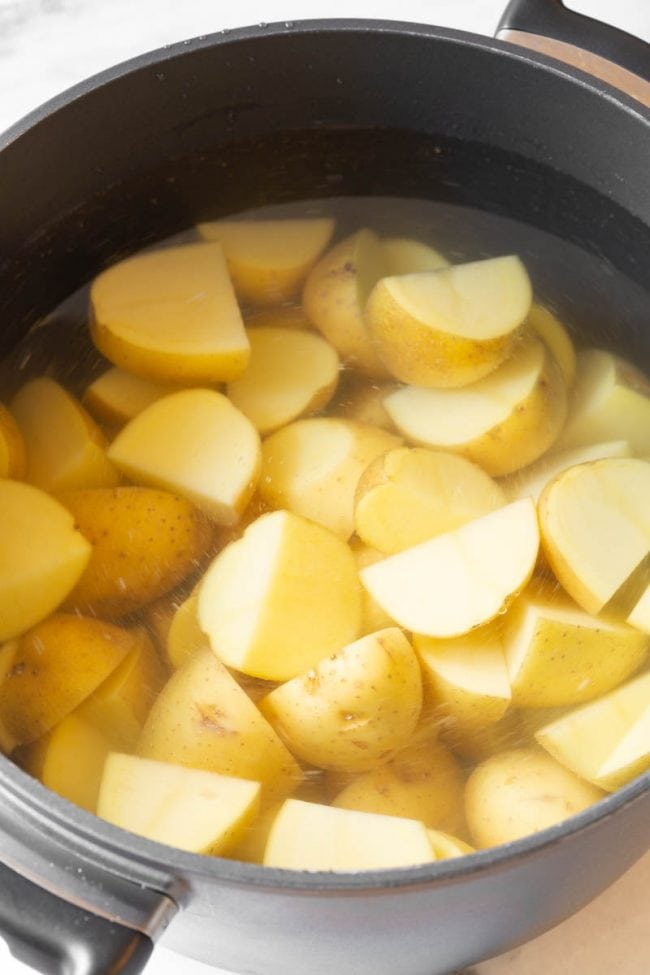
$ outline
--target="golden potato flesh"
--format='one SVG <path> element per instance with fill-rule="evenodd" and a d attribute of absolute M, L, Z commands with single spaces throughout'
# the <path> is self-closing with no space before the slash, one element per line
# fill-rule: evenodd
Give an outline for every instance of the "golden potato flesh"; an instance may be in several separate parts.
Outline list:
<path fill-rule="evenodd" d="M 98 421 L 113 427 L 120 427 L 144 410 L 148 405 L 171 393 L 179 390 L 173 385 L 158 383 L 127 372 L 116 367 L 111 367 L 88 386 L 83 394 L 83 404 Z"/>
<path fill-rule="evenodd" d="M 18 425 L 9 410 L 0 403 L 0 478 L 23 479 L 27 468 L 27 461 L 24 441 Z"/>
<path fill-rule="evenodd" d="M 449 262 L 434 248 L 416 239 L 404 237 L 392 237 L 381 240 L 381 244 L 387 264 L 386 272 L 388 276 L 395 276 L 421 272 L 438 270 L 449 266 Z"/>
<path fill-rule="evenodd" d="M 113 364 L 130 373 L 161 383 L 209 385 L 233 379 L 245 369 L 249 356 L 249 345 L 221 247 L 218 243 L 199 243 L 167 248 L 138 254 L 114 265 L 95 278 L 91 288 L 91 335 L 96 346 Z"/>
<path fill-rule="evenodd" d="M 530 309 L 532 294 L 530 282 L 524 266 L 517 257 L 510 256 L 448 267 L 435 271 L 386 277 L 379 281 L 369 296 L 365 312 L 366 326 L 377 351 L 391 374 L 403 382 L 426 387 L 461 387 L 477 381 L 491 372 L 509 356 L 522 336 L 522 327 Z"/>
<path fill-rule="evenodd" d="M 262 470 L 259 489 L 260 496 L 270 507 L 286 509 L 317 522 L 346 539 L 354 532 L 354 498 L 359 479 L 366 468 L 376 457 L 401 444 L 401 439 L 381 429 L 347 420 L 327 417 L 296 421 L 268 437 L 262 447 Z"/>
<path fill-rule="evenodd" d="M 422 684 L 418 662 L 409 641 L 398 628 L 390 628 L 363 637 L 317 663 L 305 673 L 282 685 L 263 699 L 259 707 L 296 757 L 310 764 L 327 769 L 364 770 L 388 758 L 407 743 L 418 722 L 422 703 Z"/>
<path fill-rule="evenodd" d="M 387 396 L 383 404 L 401 434 L 412 443 L 457 453 L 476 463 L 492 476 L 507 475 L 535 461 L 552 446 L 559 434 L 566 414 L 566 389 L 559 368 L 540 340 L 531 340 L 489 375 L 470 386 L 459 389 L 426 389 L 414 386 L 407 386 Z"/>
<path fill-rule="evenodd" d="M 403 448 L 392 450 L 373 461 L 361 476 L 355 494 L 355 527 L 357 535 L 368 545 L 387 554 L 392 554 L 448 531 L 504 505 L 506 500 L 499 486 L 477 466 L 464 458 L 448 453 L 419 448 Z"/>

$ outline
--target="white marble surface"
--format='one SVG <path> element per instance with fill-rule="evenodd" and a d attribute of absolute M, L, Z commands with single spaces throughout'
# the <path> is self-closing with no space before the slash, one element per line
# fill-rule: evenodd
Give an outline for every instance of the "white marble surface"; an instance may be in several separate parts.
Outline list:
<path fill-rule="evenodd" d="M 506 0 L 239 0 L 231 5 L 221 0 L 63 0 L 0 0 L 0 132 L 40 103 L 87 76 L 127 58 L 168 43 L 228 27 L 265 22 L 321 17 L 372 17 L 431 23 L 489 34 L 493 32 Z M 585 910 L 551 932 L 502 958 L 478 966 L 478 975 L 646 975 L 650 969 L 650 854 L 620 881 Z M 650 41 L 650 0 L 569 0 L 567 5 L 635 33 Z M 147 971 L 151 975 L 225 975 L 216 969 L 185 959 L 159 946 Z M 30 970 L 11 958 L 0 940 L 0 972 L 4 975 L 27 975 Z"/>

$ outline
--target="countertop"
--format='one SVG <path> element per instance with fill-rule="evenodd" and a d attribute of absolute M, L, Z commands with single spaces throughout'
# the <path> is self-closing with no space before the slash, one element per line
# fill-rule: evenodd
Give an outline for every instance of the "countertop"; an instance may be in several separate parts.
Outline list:
<path fill-rule="evenodd" d="M 240 0 L 232 5 L 213 0 L 87 0 L 0 0 L 0 131 L 46 99 L 94 73 L 137 54 L 188 37 L 246 24 L 323 17 L 369 17 L 432 23 L 492 35 L 506 0 L 369 0 Z M 479 964 L 472 975 L 648 975 L 650 951 L 650 853 L 590 906 L 542 937 L 497 959 Z M 650 0 L 569 0 L 569 7 L 602 19 L 650 40 Z M 186 959 L 160 946 L 147 969 L 147 975 L 227 975 L 222 971 Z M 28 975 L 30 969 L 11 958 L 0 939 L 0 972 L 4 975 Z"/>

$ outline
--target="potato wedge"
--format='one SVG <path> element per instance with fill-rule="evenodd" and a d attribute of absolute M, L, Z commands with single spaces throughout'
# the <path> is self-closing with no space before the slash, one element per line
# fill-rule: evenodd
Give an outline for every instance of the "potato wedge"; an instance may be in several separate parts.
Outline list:
<path fill-rule="evenodd" d="M 25 744 L 43 736 L 75 709 L 116 669 L 136 644 L 132 632 L 95 619 L 60 613 L 49 617 L 21 637 L 12 659 L 12 665 L 0 687 L 0 722 L 16 743 Z"/>
<path fill-rule="evenodd" d="M 137 746 L 137 753 L 142 757 L 261 782 L 265 801 L 280 800 L 292 792 L 303 777 L 299 767 L 269 724 L 228 671 L 209 649 L 199 654 L 173 674 L 155 701 L 149 713 Z"/>
<path fill-rule="evenodd" d="M 359 479 L 370 462 L 380 455 L 402 443 L 401 439 L 381 429 L 341 419 L 327 417 L 299 420 L 269 436 L 262 446 L 262 469 L 259 490 L 261 496 L 272 508 L 284 508 L 317 522 L 348 540 L 354 530 L 354 497 Z"/>
<path fill-rule="evenodd" d="M 500 480 L 499 484 L 508 500 L 512 501 L 529 496 L 537 502 L 545 487 L 560 473 L 580 464 L 612 457 L 631 457 L 631 451 L 627 441 L 619 440 L 553 452 L 543 456 L 536 462 Z"/>
<path fill-rule="evenodd" d="M 387 554 L 393 554 L 440 534 L 450 531 L 505 504 L 505 498 L 500 488 L 481 468 L 462 457 L 423 448 L 402 447 L 390 451 L 375 459 L 366 469 L 359 480 L 355 494 L 355 527 L 357 535 L 368 545 Z"/>
<path fill-rule="evenodd" d="M 398 628 L 390 628 L 363 637 L 315 664 L 310 670 L 285 683 L 262 699 L 258 706 L 296 757 L 309 764 L 322 768 L 340 770 L 365 770 L 390 757 L 407 743 L 417 725 L 422 705 L 422 684 L 418 661 L 408 640 Z"/>
<path fill-rule="evenodd" d="M 59 503 L 37 488 L 11 480 L 0 480 L 0 642 L 22 634 L 45 618 L 63 602 L 84 572 L 91 556 L 92 546 L 76 528 L 71 514 Z"/>
<path fill-rule="evenodd" d="M 317 412 L 325 407 L 335 391 L 339 376 L 339 358 L 333 347 L 320 336 L 305 331 L 268 327 L 247 330 L 251 348 L 251 357 L 246 371 L 236 380 L 228 384 L 227 393 L 231 401 L 255 426 L 261 434 L 269 433 L 305 414 Z"/>
<path fill-rule="evenodd" d="M 26 383 L 14 397 L 11 403 L 11 409 L 23 437 L 28 456 L 27 481 L 51 493 L 72 489 L 116 486 L 120 480 L 118 472 L 109 461 L 106 454 L 107 442 L 99 428 L 78 402 L 60 384 L 49 378 L 39 378 Z"/>
<path fill-rule="evenodd" d="M 151 405 L 131 421 L 118 435 L 110 447 L 109 456 L 113 463 L 129 477 L 139 483 L 168 490 L 190 500 L 218 524 L 229 526 L 236 524 L 253 495 L 259 475 L 261 456 L 259 435 L 250 421 L 221 394 L 212 390 L 192 389 L 170 395 Z"/>
<path fill-rule="evenodd" d="M 328 530 L 287 511 L 276 511 L 258 518 L 246 531 L 242 539 L 232 543 L 219 554 L 205 575 L 199 591 L 199 626 L 208 636 L 213 650 L 225 664 L 251 676 L 269 680 L 286 680 L 296 676 L 357 637 L 360 628 L 361 610 L 360 586 L 354 558 L 347 545 Z"/>
<path fill-rule="evenodd" d="M 108 268 L 95 279 L 91 288 L 91 336 L 99 351 L 116 366 L 128 372 L 159 383 L 209 385 L 234 379 L 245 370 L 249 357 L 249 345 L 221 246 L 217 243 L 200 243 L 168 248 L 137 254 Z"/>
<path fill-rule="evenodd" d="M 361 230 L 338 244 L 326 254 L 311 271 L 306 281 L 303 293 L 303 305 L 308 318 L 338 351 L 343 361 L 352 368 L 374 378 L 388 378 L 389 372 L 376 353 L 366 328 L 363 315 L 367 298 L 377 281 L 387 273 L 387 260 L 381 243 L 375 234 L 368 230 Z"/>
<path fill-rule="evenodd" d="M 221 855 L 235 845 L 258 813 L 260 798 L 260 783 L 114 752 L 109 755 L 104 769 L 97 810 L 99 816 L 118 826 L 151 840 L 194 853 Z"/>
<path fill-rule="evenodd" d="M 650 510 L 647 503 L 650 492 L 650 463 L 632 458 L 609 458 L 569 469 L 561 474 L 544 489 L 538 505 L 543 548 L 549 563 L 559 581 L 576 602 L 591 614 L 598 614 L 624 584 L 650 551 Z"/>
<path fill-rule="evenodd" d="M 566 391 L 559 368 L 540 340 L 532 340 L 489 375 L 468 387 L 460 389 L 426 389 L 414 386 L 407 386 L 385 397 L 384 406 L 399 431 L 412 443 L 457 453 L 478 464 L 491 476 L 503 476 L 533 463 L 553 445 L 561 430 L 566 413 Z"/>
<path fill-rule="evenodd" d="M 381 244 L 386 262 L 386 272 L 388 276 L 395 276 L 437 270 L 449 266 L 449 262 L 434 248 L 416 239 L 403 237 L 392 237 L 381 240 Z"/>
<path fill-rule="evenodd" d="M 361 587 L 362 612 L 360 636 L 366 635 L 395 625 L 394 621 L 387 614 L 373 599 L 365 587 Z M 369 547 L 358 538 L 353 537 L 350 542 L 350 547 L 355 558 L 359 574 L 362 569 L 384 559 L 385 554 Z"/>
<path fill-rule="evenodd" d="M 471 773 L 466 786 L 465 800 L 467 820 L 473 840 L 479 849 L 485 848 L 516 840 L 556 824 L 592 805 L 604 795 L 602 791 L 583 781 L 542 751 L 534 748 L 509 750 L 493 756 L 482 763 Z"/>
<path fill-rule="evenodd" d="M 7 408 L 0 403 L 0 478 L 7 478 L 20 480 L 25 477 L 27 466 L 26 450 L 22 434 L 14 418 Z"/>
<path fill-rule="evenodd" d="M 439 860 L 454 858 L 476 852 L 474 848 L 457 837 L 445 832 L 438 830 L 429 829 L 427 830 L 436 859 Z"/>
<path fill-rule="evenodd" d="M 574 382 L 576 370 L 576 355 L 572 340 L 566 328 L 562 323 L 549 309 L 538 303 L 533 302 L 527 320 L 528 324 L 548 347 L 558 364 L 562 373 L 566 387 L 570 389 Z"/>
<path fill-rule="evenodd" d="M 179 391 L 179 387 L 169 384 L 158 383 L 127 372 L 116 367 L 112 367 L 87 386 L 82 399 L 83 404 L 98 421 L 112 427 L 120 427 L 136 416 L 152 403 L 173 392 Z"/>
<path fill-rule="evenodd" d="M 434 857 L 426 829 L 422 823 L 409 819 L 371 814 L 289 799 L 279 811 L 270 832 L 264 856 L 264 866 L 305 871 L 345 871 L 368 870 L 412 865 L 430 862 Z"/>
<path fill-rule="evenodd" d="M 531 577 L 537 554 L 539 538 L 535 509 L 531 499 L 525 499 L 499 509 L 447 533 L 391 556 L 362 570 L 360 574 L 362 582 L 373 598 L 398 624 L 415 633 L 440 638 L 460 636 L 496 617 L 523 588 Z"/>
<path fill-rule="evenodd" d="M 513 351 L 522 338 L 525 320 L 530 311 L 532 296 L 530 280 L 520 258 L 509 256 L 443 268 L 435 271 L 384 277 L 371 292 L 365 310 L 365 323 L 379 356 L 393 376 L 405 383 L 434 388 L 461 387 L 476 382 L 495 370 Z"/>
<path fill-rule="evenodd" d="M 299 219 L 220 221 L 200 223 L 197 228 L 203 239 L 220 242 L 236 293 L 241 300 L 263 305 L 276 305 L 293 298 L 299 290 L 307 274 L 329 242 L 334 232 L 334 220 L 330 218 Z"/>
<path fill-rule="evenodd" d="M 67 598 L 66 607 L 104 618 L 117 618 L 136 611 L 176 587 L 197 567 L 209 552 L 213 534 L 212 523 L 189 501 L 165 491 L 138 487 L 123 487 L 114 489 L 98 489 L 63 493 L 58 497 L 74 517 L 76 526 L 93 547 L 89 563 L 74 589 Z"/>

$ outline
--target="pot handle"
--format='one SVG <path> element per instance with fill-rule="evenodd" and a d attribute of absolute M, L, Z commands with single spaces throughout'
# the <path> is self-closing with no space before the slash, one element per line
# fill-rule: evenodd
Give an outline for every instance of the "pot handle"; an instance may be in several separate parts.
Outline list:
<path fill-rule="evenodd" d="M 7 942 L 14 957 L 46 975 L 137 975 L 144 969 L 153 949 L 152 941 L 144 934 L 78 907 L 40 887 L 0 862 L 0 934 Z"/>
<path fill-rule="evenodd" d="M 526 47 L 570 64 L 620 89 L 650 107 L 650 46 L 640 38 L 592 18 L 567 9 L 561 0 L 510 0 L 499 23 L 496 37 Z"/>

